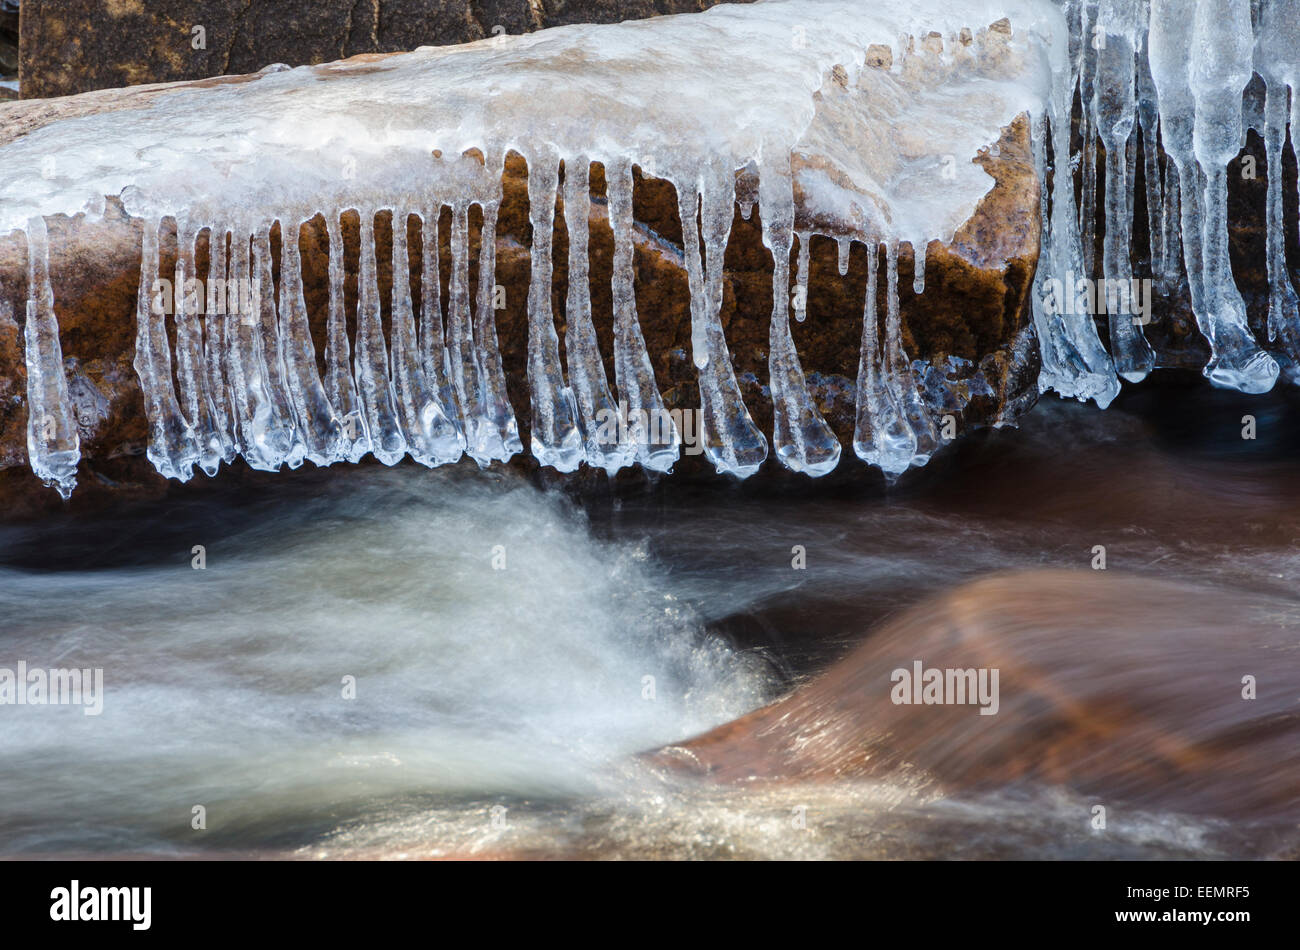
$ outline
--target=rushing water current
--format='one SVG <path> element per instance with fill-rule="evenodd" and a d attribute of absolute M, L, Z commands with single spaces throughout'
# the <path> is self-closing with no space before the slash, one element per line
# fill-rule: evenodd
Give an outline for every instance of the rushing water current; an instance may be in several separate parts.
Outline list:
<path fill-rule="evenodd" d="M 988 573 L 1045 567 L 1090 568 L 1095 544 L 1107 547 L 1107 571 L 1169 579 L 1254 598 L 1290 625 L 1300 623 L 1300 401 L 1288 392 L 1253 398 L 1168 381 L 1127 392 L 1109 412 L 1048 398 L 1016 428 L 981 433 L 941 453 L 930 468 L 887 490 L 874 472 L 835 483 L 663 479 L 580 493 L 516 472 L 365 466 L 287 475 L 237 487 L 190 486 L 165 501 L 106 515 L 0 527 L 0 667 L 103 669 L 103 713 L 89 717 L 80 706 L 0 706 L 0 848 L 5 855 L 164 855 L 336 857 L 536 856 L 645 857 L 1197 857 L 1296 855 L 1296 831 L 1156 810 L 1128 814 L 1101 834 L 1087 822 L 1087 802 L 1062 789 L 1015 783 L 965 796 L 865 780 L 720 786 L 665 775 L 634 755 L 706 731 L 799 687 L 898 611 Z M 1242 438 L 1245 414 L 1253 415 L 1257 438 Z"/>

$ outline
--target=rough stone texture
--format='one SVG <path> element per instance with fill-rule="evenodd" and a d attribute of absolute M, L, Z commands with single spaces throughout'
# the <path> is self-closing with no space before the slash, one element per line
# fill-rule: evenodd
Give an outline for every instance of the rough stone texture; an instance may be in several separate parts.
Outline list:
<path fill-rule="evenodd" d="M 384 53 L 474 41 L 499 33 L 516 34 L 562 24 L 613 22 L 670 13 L 696 12 L 715 4 L 716 0 L 315 0 L 311 3 L 289 3 L 282 0 L 23 0 L 21 28 L 21 86 L 23 98 L 53 97 L 137 84 L 179 81 L 253 72 L 271 63 L 317 64 L 366 53 Z"/>
<path fill-rule="evenodd" d="M 19 68 L 19 23 L 18 8 L 12 0 L 0 0 L 0 80 L 9 81 L 17 79 Z M 17 98 L 17 92 L 7 86 L 0 86 L 0 100 Z"/>

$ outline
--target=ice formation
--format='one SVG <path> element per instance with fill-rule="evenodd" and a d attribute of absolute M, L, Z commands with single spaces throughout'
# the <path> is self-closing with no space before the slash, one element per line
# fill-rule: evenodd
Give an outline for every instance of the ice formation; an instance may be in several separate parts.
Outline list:
<path fill-rule="evenodd" d="M 759 469 L 770 449 L 742 401 L 720 319 L 724 253 L 737 203 L 745 216 L 756 201 L 775 268 L 769 354 L 773 455 L 789 469 L 821 476 L 839 463 L 840 446 L 808 390 L 788 322 L 805 318 L 810 240 L 836 239 L 844 274 L 853 242 L 870 248 L 853 451 L 891 476 L 931 458 L 940 440 L 902 344 L 898 279 L 899 246 L 914 248 L 914 292 L 923 293 L 926 243 L 950 240 L 993 183 L 971 158 L 1019 114 L 1029 113 L 1043 193 L 1044 235 L 1033 308 L 1043 361 L 1040 388 L 1108 404 L 1123 378 L 1140 380 L 1154 363 L 1140 324 L 1112 312 L 1107 352 L 1089 313 L 1060 303 L 1085 274 L 1116 285 L 1130 280 L 1137 128 L 1147 144 L 1159 136 L 1171 161 L 1164 172 L 1155 148 L 1142 149 L 1156 279 L 1167 289 L 1179 280 L 1181 256 L 1199 322 L 1213 348 L 1209 378 L 1253 393 L 1271 387 L 1279 366 L 1251 337 L 1227 259 L 1225 167 L 1242 144 L 1241 90 L 1256 71 L 1268 84 L 1270 334 L 1289 363 L 1300 356 L 1300 310 L 1284 266 L 1279 185 L 1289 94 L 1300 73 L 1297 0 L 1001 0 L 766 0 L 693 14 L 604 26 L 574 26 L 362 62 L 266 71 L 257 81 L 175 92 L 132 110 L 63 120 L 1 146 L 0 231 L 24 229 L 31 247 L 26 329 L 31 467 L 66 496 L 74 485 L 79 442 L 63 374 L 43 217 L 102 211 L 107 194 L 143 223 L 136 362 L 150 426 L 149 456 L 160 472 L 181 480 L 241 456 L 256 469 L 374 457 L 390 465 L 407 455 L 431 467 L 468 455 L 483 465 L 523 451 L 494 329 L 495 231 L 506 154 L 525 157 L 533 239 L 527 313 L 531 452 L 544 466 L 669 469 L 679 454 L 680 433 L 649 422 L 665 414 L 637 317 L 633 277 L 632 170 L 671 181 L 679 196 L 705 454 L 719 471 L 744 477 Z M 602 164 L 615 250 L 613 388 L 592 326 L 587 254 L 590 163 Z M 329 295 L 323 375 L 319 372 L 302 287 L 298 228 L 323 213 L 329 233 Z M 178 299 L 193 276 L 235 289 L 238 307 L 179 302 L 170 318 L 154 294 L 164 220 L 176 221 Z M 551 294 L 553 217 L 560 195 L 570 240 L 562 367 Z M 343 288 L 342 214 L 359 215 L 361 244 L 354 337 L 350 340 Z M 373 232 L 379 214 L 392 214 L 394 276 L 386 339 Z M 1104 255 L 1091 261 L 1098 139 L 1105 148 Z M 438 227 L 450 208 L 448 311 L 440 307 Z M 477 288 L 470 287 L 470 207 L 482 210 Z M 406 226 L 413 216 L 422 230 L 422 268 L 407 268 Z M 1070 154 L 1075 92 L 1081 100 L 1082 155 Z M 206 276 L 195 273 L 195 243 L 206 233 L 211 252 Z M 1085 184 L 1078 209 L 1070 173 L 1079 158 Z M 276 223 L 280 234 L 278 293 L 272 270 Z"/>
<path fill-rule="evenodd" d="M 1282 155 L 1287 136 L 1287 102 L 1300 74 L 1300 0 L 1066 0 L 1061 5 L 1071 33 L 1069 91 L 1079 95 L 1080 155 L 1070 153 L 1068 126 L 1050 132 L 1053 165 L 1065 169 L 1065 156 L 1081 165 L 1082 198 L 1077 232 L 1069 216 L 1074 175 L 1054 175 L 1049 235 L 1038 270 L 1035 315 L 1044 363 L 1039 387 L 1107 404 L 1119 390 L 1112 371 L 1130 382 L 1144 378 L 1154 366 L 1154 355 L 1137 318 L 1113 306 L 1127 295 L 1108 293 L 1134 282 L 1132 235 L 1138 153 L 1142 162 L 1152 280 L 1162 294 L 1174 293 L 1185 278 L 1195 317 L 1212 353 L 1203 373 L 1216 385 L 1256 394 L 1273 388 L 1282 363 L 1293 377 L 1300 358 L 1300 319 L 1285 262 L 1282 208 Z M 1270 287 L 1269 340 L 1278 344 L 1273 354 L 1263 349 L 1248 326 L 1245 306 L 1234 280 L 1228 254 L 1227 179 L 1251 127 L 1264 134 L 1268 155 L 1268 268 Z M 1099 275 L 1108 291 L 1100 308 L 1109 311 L 1110 356 L 1097 345 L 1087 326 L 1063 319 L 1059 288 L 1073 296 L 1081 280 Z M 1267 106 L 1258 118 L 1243 106 L 1243 96 L 1256 73 L 1267 83 Z M 1102 262 L 1092 260 L 1098 209 L 1104 221 Z M 1099 141 L 1105 154 L 1105 195 L 1097 196 Z M 1291 120 L 1297 116 L 1295 98 L 1291 97 Z M 1047 143 L 1039 140 L 1040 160 Z"/>

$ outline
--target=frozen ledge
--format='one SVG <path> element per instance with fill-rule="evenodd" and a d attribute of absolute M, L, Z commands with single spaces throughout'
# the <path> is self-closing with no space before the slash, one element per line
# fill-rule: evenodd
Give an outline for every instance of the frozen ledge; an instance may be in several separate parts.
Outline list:
<path fill-rule="evenodd" d="M 917 3 L 899 5 L 770 0 L 698 14 L 610 26 L 564 27 L 522 37 L 262 74 L 250 81 L 216 81 L 138 93 L 134 108 L 57 119 L 0 145 L 0 161 L 14 173 L 1 191 L 0 226 L 23 230 L 28 248 L 24 328 L 29 452 L 33 471 L 66 494 L 74 482 L 81 444 L 63 363 L 46 218 L 123 211 L 142 222 L 135 360 L 149 425 L 149 459 L 167 477 L 184 479 L 242 456 L 254 469 L 355 460 L 369 452 L 390 465 L 406 455 L 433 466 L 469 455 L 484 465 L 523 450 L 496 333 L 496 228 L 508 155 L 525 160 L 530 207 L 527 377 L 532 455 L 563 472 L 587 464 L 612 472 L 631 463 L 665 471 L 680 453 L 680 432 L 655 424 L 665 409 L 637 317 L 633 181 L 649 175 L 675 186 L 690 301 L 690 351 L 698 379 L 703 451 L 718 470 L 746 477 L 768 457 L 768 444 L 743 400 L 722 322 L 724 255 L 736 213 L 758 208 L 763 243 L 775 261 L 767 353 L 774 456 L 792 470 L 819 476 L 837 466 L 841 446 L 809 391 L 791 330 L 810 307 L 808 250 L 814 234 L 835 239 L 844 273 L 856 244 L 871 247 L 856 391 L 855 452 L 891 475 L 930 459 L 943 437 L 904 348 L 898 270 L 900 247 L 911 246 L 914 292 L 924 290 L 926 248 L 951 241 L 994 185 L 976 157 L 1022 112 L 1041 123 L 1064 63 L 1064 21 L 1050 4 L 1016 4 L 1008 25 L 1005 5 Z M 593 324 L 588 255 L 591 163 L 602 173 L 612 231 L 613 389 Z M 300 227 L 322 215 L 331 251 L 322 374 L 303 287 Z M 163 306 L 160 279 L 182 288 L 196 276 L 249 288 L 237 312 L 216 314 L 182 292 Z M 568 249 L 563 366 L 552 311 L 552 228 L 557 197 L 561 197 Z M 411 262 L 408 234 L 417 237 L 422 254 L 381 294 L 375 221 L 385 211 L 400 217 L 385 248 L 393 261 Z M 349 322 L 340 219 L 346 211 L 359 213 L 357 313 Z M 471 206 L 478 240 L 476 287 L 471 287 Z M 439 284 L 443 246 L 450 258 L 445 309 Z"/>

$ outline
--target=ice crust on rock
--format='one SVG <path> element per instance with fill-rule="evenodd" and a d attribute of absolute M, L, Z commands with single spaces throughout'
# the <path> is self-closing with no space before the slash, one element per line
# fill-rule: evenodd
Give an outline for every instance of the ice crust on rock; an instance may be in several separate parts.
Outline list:
<path fill-rule="evenodd" d="M 160 472 L 178 480 L 241 456 L 256 469 L 409 456 L 432 467 L 469 455 L 483 466 L 523 451 L 495 332 L 495 226 L 506 154 L 525 158 L 534 242 L 527 308 L 531 454 L 565 472 L 585 463 L 612 473 L 631 463 L 666 472 L 678 457 L 681 435 L 666 417 L 636 315 L 631 204 L 634 170 L 672 182 L 679 196 L 705 454 L 719 471 L 745 478 L 760 468 L 770 449 L 742 401 L 721 322 L 724 254 L 734 212 L 758 208 L 775 269 L 768 372 L 775 419 L 770 450 L 785 467 L 817 477 L 837 467 L 841 448 L 809 393 L 789 326 L 806 315 L 810 242 L 835 239 L 843 275 L 856 242 L 869 256 L 853 451 L 891 476 L 929 460 L 940 440 L 903 348 L 897 271 L 900 245 L 914 249 L 914 293 L 923 293 L 927 242 L 950 240 L 993 184 L 973 157 L 1019 114 L 1028 113 L 1043 192 L 1044 237 L 1032 308 L 1042 356 L 1041 388 L 1107 405 L 1123 378 L 1140 379 L 1154 363 L 1140 326 L 1111 313 L 1108 353 L 1089 314 L 1063 306 L 1052 285 L 1099 272 L 1110 282 L 1129 281 L 1137 133 L 1162 140 L 1172 161 L 1164 171 L 1150 146 L 1142 151 L 1157 277 L 1164 288 L 1177 281 L 1180 250 L 1198 318 L 1215 352 L 1206 374 L 1216 383 L 1256 392 L 1271 386 L 1279 364 L 1251 338 L 1227 260 L 1225 168 L 1242 138 L 1241 89 L 1256 70 L 1268 81 L 1269 222 L 1280 222 L 1280 153 L 1300 71 L 1296 0 L 1000 0 L 766 0 L 694 14 L 600 26 L 573 26 L 361 62 L 278 70 L 249 81 L 174 92 L 132 110 L 62 120 L 0 146 L 0 231 L 24 229 L 32 246 L 26 330 L 31 467 L 66 495 L 73 485 L 79 448 L 61 363 L 44 217 L 101 212 L 109 195 L 143 223 L 136 357 L 151 433 L 149 456 Z M 603 165 L 614 240 L 614 387 L 610 386 L 592 322 L 587 255 L 588 167 Z M 323 377 L 317 370 L 301 276 L 298 228 L 322 214 L 329 234 L 329 305 Z M 179 304 L 171 315 L 155 293 L 163 219 L 176 220 L 178 298 L 190 277 L 247 288 L 235 309 Z M 1279 241 L 1269 234 L 1270 332 L 1290 364 L 1300 353 L 1300 317 Z M 553 220 L 561 196 L 570 239 L 563 367 L 551 299 Z M 361 250 L 355 337 L 350 339 L 343 290 L 342 215 L 360 217 Z M 394 277 L 385 336 L 374 237 L 377 216 L 392 217 Z M 451 218 L 448 309 L 441 312 L 438 234 L 444 208 Z M 1091 261 L 1091 212 L 1102 200 L 1107 224 L 1103 260 Z M 470 286 L 470 207 L 481 209 L 477 288 Z M 1106 191 L 1099 199 L 1086 177 L 1096 164 L 1095 140 L 1106 146 Z M 1071 156 L 1071 115 L 1076 91 L 1082 99 L 1083 156 Z M 422 267 L 407 268 L 407 226 L 423 237 Z M 1071 159 L 1080 158 L 1085 178 L 1082 207 L 1076 207 Z M 195 273 L 195 242 L 208 235 L 208 273 Z M 278 226 L 280 287 L 272 279 L 273 232 Z"/>

